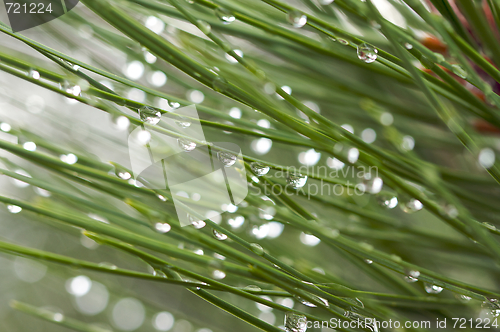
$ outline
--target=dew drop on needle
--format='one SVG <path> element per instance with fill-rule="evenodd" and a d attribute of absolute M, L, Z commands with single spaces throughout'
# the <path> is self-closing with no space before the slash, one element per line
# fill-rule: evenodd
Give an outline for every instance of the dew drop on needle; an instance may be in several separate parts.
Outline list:
<path fill-rule="evenodd" d="M 287 312 L 285 315 L 285 322 L 284 320 L 285 331 L 290 332 L 305 332 L 307 329 L 307 319 L 305 315 L 298 314 L 293 312 Z"/>
<path fill-rule="evenodd" d="M 301 12 L 297 10 L 293 10 L 288 13 L 287 18 L 289 23 L 295 28 L 300 28 L 304 26 L 307 22 L 307 16 Z"/>
<path fill-rule="evenodd" d="M 161 112 L 149 106 L 144 106 L 139 109 L 139 115 L 142 121 L 152 125 L 156 125 L 161 119 Z"/>
<path fill-rule="evenodd" d="M 182 149 L 187 152 L 193 151 L 196 147 L 196 143 L 183 138 L 179 138 L 178 140 L 178 144 L 180 147 Z"/>
<path fill-rule="evenodd" d="M 217 155 L 220 161 L 225 167 L 229 167 L 235 164 L 237 160 L 237 156 L 229 152 L 219 151 Z"/>
<path fill-rule="evenodd" d="M 235 16 L 227 9 L 222 7 L 218 7 L 215 9 L 215 13 L 219 20 L 225 24 L 228 24 L 235 21 Z"/>
<path fill-rule="evenodd" d="M 270 171 L 270 167 L 257 162 L 253 162 L 250 166 L 252 170 L 257 176 L 261 176 L 265 175 Z"/>
<path fill-rule="evenodd" d="M 304 187 L 307 181 L 308 177 L 305 175 L 300 174 L 296 173 L 298 174 L 290 174 L 287 179 L 287 183 L 295 189 L 298 189 Z"/>
<path fill-rule="evenodd" d="M 378 50 L 372 46 L 365 43 L 364 43 L 357 46 L 357 52 L 358 58 L 366 63 L 371 63 L 375 61 L 377 59 L 378 55 Z"/>

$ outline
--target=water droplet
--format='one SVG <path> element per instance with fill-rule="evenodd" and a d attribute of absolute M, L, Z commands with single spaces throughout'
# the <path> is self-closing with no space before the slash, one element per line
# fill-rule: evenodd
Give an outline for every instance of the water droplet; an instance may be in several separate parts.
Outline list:
<path fill-rule="evenodd" d="M 153 275 L 160 278 L 167 278 L 166 274 L 163 271 L 159 269 L 154 269 Z"/>
<path fill-rule="evenodd" d="M 295 173 L 297 174 L 289 174 L 287 179 L 287 183 L 293 187 L 294 189 L 298 189 L 304 187 L 307 181 L 308 177 L 299 173 Z"/>
<path fill-rule="evenodd" d="M 356 324 L 361 324 L 369 330 L 373 332 L 379 332 L 378 327 L 375 318 L 370 318 L 360 314 L 354 311 L 358 309 L 354 307 L 353 306 L 352 311 L 347 310 L 344 312 L 344 316 L 354 321 L 359 322 Z"/>
<path fill-rule="evenodd" d="M 187 128 L 191 126 L 191 121 L 188 119 L 184 117 L 179 117 L 179 119 L 175 120 L 176 125 L 182 128 Z"/>
<path fill-rule="evenodd" d="M 34 188 L 35 193 L 36 193 L 41 196 L 44 197 L 51 197 L 51 195 L 52 195 L 50 191 L 37 187 Z"/>
<path fill-rule="evenodd" d="M 345 46 L 348 45 L 349 45 L 349 41 L 346 41 L 348 40 L 341 38 L 339 38 L 337 39 L 340 44 Z"/>
<path fill-rule="evenodd" d="M 197 20 L 197 25 L 200 30 L 205 34 L 209 34 L 211 31 L 211 25 L 205 21 L 201 20 Z"/>
<path fill-rule="evenodd" d="M 166 202 L 167 200 L 167 198 L 162 195 L 158 194 L 157 196 L 161 201 Z"/>
<path fill-rule="evenodd" d="M 349 308 L 352 310 L 359 310 L 356 308 L 361 307 L 359 308 L 364 308 L 364 303 L 358 298 L 342 298 L 346 301 L 354 305 Z"/>
<path fill-rule="evenodd" d="M 364 321 L 364 317 L 361 315 L 355 312 L 349 310 L 345 310 L 344 312 L 344 316 L 352 320 L 357 321 L 359 320 Z"/>
<path fill-rule="evenodd" d="M 4 132 L 10 132 L 11 128 L 11 125 L 5 122 L 1 122 L 3 123 L 0 123 L 0 130 Z"/>
<path fill-rule="evenodd" d="M 89 213 L 88 216 L 89 217 L 100 222 L 107 224 L 109 224 L 109 222 L 106 218 L 99 215 L 93 213 Z"/>
<path fill-rule="evenodd" d="M 410 283 L 413 283 L 418 281 L 418 277 L 420 276 L 420 272 L 415 270 L 410 270 L 409 272 L 408 270 L 406 277 L 405 275 L 405 280 Z"/>
<path fill-rule="evenodd" d="M 392 114 L 388 112 L 385 112 L 381 114 L 380 119 L 379 119 L 381 124 L 385 126 L 390 126 L 394 121 L 393 115 Z"/>
<path fill-rule="evenodd" d="M 413 45 L 409 43 L 405 43 L 404 45 L 406 49 L 410 50 L 413 49 Z"/>
<path fill-rule="evenodd" d="M 443 287 L 442 287 L 435 285 L 427 283 L 424 283 L 424 287 L 426 292 L 430 294 L 438 294 L 442 292 L 443 291 Z"/>
<path fill-rule="evenodd" d="M 142 121 L 152 125 L 156 125 L 161 119 L 161 112 L 156 109 L 153 108 L 148 106 L 144 106 L 139 109 L 139 115 Z"/>
<path fill-rule="evenodd" d="M 157 61 L 157 57 L 153 54 L 147 51 L 144 51 L 144 58 L 146 62 L 152 64 L 156 62 Z"/>
<path fill-rule="evenodd" d="M 31 69 L 30 69 L 28 74 L 29 76 L 30 77 L 37 80 L 41 77 L 39 72 L 37 70 Z"/>
<path fill-rule="evenodd" d="M 263 255 L 264 253 L 264 249 L 260 245 L 256 243 L 252 243 L 251 245 L 250 243 L 250 247 L 253 252 L 258 255 Z"/>
<path fill-rule="evenodd" d="M 495 156 L 495 152 L 490 148 L 483 148 L 479 153 L 478 160 L 479 164 L 483 167 L 485 168 L 489 168 L 493 166 L 495 162 L 496 157 Z"/>
<path fill-rule="evenodd" d="M 225 167 L 229 167 L 235 164 L 237 160 L 237 156 L 229 152 L 219 151 L 217 155 L 219 160 L 223 163 Z"/>
<path fill-rule="evenodd" d="M 125 180 L 129 180 L 131 178 L 131 174 L 126 170 L 122 168 L 118 167 L 115 166 L 115 175 L 121 179 Z"/>
<path fill-rule="evenodd" d="M 324 298 L 313 295 L 311 296 L 324 304 L 323 305 L 326 307 L 329 307 L 329 303 L 328 300 L 324 299 Z"/>
<path fill-rule="evenodd" d="M 200 229 L 206 226 L 206 225 L 205 221 L 195 218 L 190 215 L 188 215 L 188 218 L 195 229 Z"/>
<path fill-rule="evenodd" d="M 328 5 L 334 2 L 334 0 L 319 0 L 319 3 L 322 5 Z"/>
<path fill-rule="evenodd" d="M 358 313 L 359 308 L 364 308 L 363 302 L 357 298 L 344 298 L 344 300 L 353 304 L 349 309 L 344 311 L 344 316 L 354 321 L 356 321 L 366 327 L 366 329 L 370 330 L 374 332 L 378 332 L 378 327 L 376 322 L 374 318 L 367 317 Z"/>
<path fill-rule="evenodd" d="M 171 101 L 168 103 L 171 108 L 175 109 L 180 107 L 180 103 L 172 101 Z"/>
<path fill-rule="evenodd" d="M 74 70 L 77 71 L 80 69 L 80 66 L 76 64 L 74 64 L 70 62 L 63 59 L 61 59 L 65 64 Z"/>
<path fill-rule="evenodd" d="M 301 12 L 297 10 L 293 10 L 288 13 L 287 18 L 290 24 L 295 28 L 300 28 L 304 26 L 307 22 L 307 16 Z"/>
<path fill-rule="evenodd" d="M 143 74 L 145 69 L 144 64 L 140 61 L 132 61 L 132 62 L 126 65 L 124 71 L 125 76 L 130 79 L 133 80 L 137 80 L 141 78 Z"/>
<path fill-rule="evenodd" d="M 196 147 L 196 143 L 183 138 L 178 138 L 178 143 L 181 148 L 185 151 L 188 152 L 193 151 Z"/>
<path fill-rule="evenodd" d="M 37 147 L 36 144 L 36 143 L 29 141 L 30 142 L 26 142 L 23 144 L 23 148 L 26 150 L 31 151 L 35 151 Z"/>
<path fill-rule="evenodd" d="M 234 21 L 235 21 L 235 16 L 227 9 L 222 7 L 218 7 L 215 9 L 215 13 L 218 18 L 225 24 L 228 24 Z"/>
<path fill-rule="evenodd" d="M 217 230 L 213 229 L 213 233 L 215 238 L 222 241 L 222 240 L 226 240 L 228 237 L 227 235 L 219 232 Z"/>
<path fill-rule="evenodd" d="M 467 77 L 467 73 L 463 67 L 461 65 L 457 64 L 453 64 L 452 66 L 452 70 L 454 74 L 463 79 L 466 79 Z"/>
<path fill-rule="evenodd" d="M 276 209 L 272 206 L 261 206 L 259 209 L 259 218 L 267 220 L 272 220 L 274 216 L 276 213 Z"/>
<path fill-rule="evenodd" d="M 456 294 L 456 297 L 460 300 L 464 302 L 467 302 L 471 300 L 472 298 L 468 296 L 461 294 L 460 295 Z"/>
<path fill-rule="evenodd" d="M 157 34 L 161 34 L 164 30 L 165 26 L 165 24 L 162 20 L 157 17 L 153 16 L 148 16 L 145 22 L 145 26 L 150 30 Z"/>
<path fill-rule="evenodd" d="M 192 89 L 193 90 L 189 90 L 186 94 L 186 96 L 190 102 L 197 104 L 202 103 L 205 98 L 205 96 L 202 92 L 198 90 Z"/>
<path fill-rule="evenodd" d="M 362 178 L 360 183 L 357 186 L 359 190 L 373 194 L 377 194 L 378 193 L 382 190 L 383 184 L 383 180 L 379 177 L 374 176 L 370 173 L 365 173 Z"/>
<path fill-rule="evenodd" d="M 238 61 L 237 59 L 229 54 L 226 54 L 225 57 L 228 62 L 233 63 L 237 63 Z M 233 50 L 235 54 L 239 56 L 239 57 L 243 57 L 243 52 L 240 50 L 238 49 L 234 49 L 236 50 Z"/>
<path fill-rule="evenodd" d="M 258 176 L 262 176 L 268 174 L 269 170 L 270 172 L 270 167 L 257 162 L 252 162 L 250 166 L 251 166 L 252 171 Z"/>
<path fill-rule="evenodd" d="M 22 208 L 16 205 L 8 205 L 7 208 L 10 213 L 15 214 L 16 214 L 22 211 Z"/>
<path fill-rule="evenodd" d="M 259 286 L 253 285 L 249 285 L 244 288 L 244 289 L 248 291 L 251 291 L 258 292 L 262 290 Z"/>
<path fill-rule="evenodd" d="M 214 270 L 212 273 L 213 278 L 216 279 L 223 279 L 227 276 L 226 275 L 223 271 L 219 270 Z"/>
<path fill-rule="evenodd" d="M 229 112 L 229 116 L 236 119 L 240 119 L 242 114 L 241 109 L 240 109 L 236 107 L 232 107 Z"/>
<path fill-rule="evenodd" d="M 318 245 L 321 241 L 319 238 L 311 234 L 306 234 L 308 233 L 301 232 L 301 233 L 299 236 L 300 241 L 304 244 L 312 247 Z"/>
<path fill-rule="evenodd" d="M 481 308 L 489 310 L 487 314 L 492 316 L 495 317 L 499 317 L 500 315 L 500 305 L 497 299 L 487 299 L 489 300 L 483 302 L 481 306 Z"/>
<path fill-rule="evenodd" d="M 283 94 L 283 92 L 289 95 L 291 95 L 292 91 L 292 88 L 288 86 L 284 85 L 286 86 L 281 86 L 280 88 L 276 88 L 276 96 L 278 99 L 282 100 L 286 99 L 282 96 Z M 281 88 L 282 92 L 280 91 L 281 94 L 278 93 L 278 92 Z M 257 109 L 256 111 L 258 111 Z"/>
<path fill-rule="evenodd" d="M 372 264 L 374 262 L 370 259 L 364 259 L 364 262 L 368 264 Z"/>
<path fill-rule="evenodd" d="M 314 308 L 317 307 L 315 304 L 310 302 L 295 294 L 293 294 L 293 297 L 302 304 L 308 307 Z"/>
<path fill-rule="evenodd" d="M 228 81 L 224 78 L 220 76 L 216 76 L 213 81 L 212 84 L 213 89 L 218 92 L 222 93 L 226 91 L 227 90 L 229 85 Z"/>
<path fill-rule="evenodd" d="M 28 183 L 14 178 L 11 178 L 11 182 L 17 187 L 22 188 L 28 187 L 29 185 Z M 16 173 L 31 178 L 31 175 L 25 171 L 21 169 L 19 169 L 14 172 Z"/>
<path fill-rule="evenodd" d="M 356 148 L 352 148 L 348 150 L 347 157 L 348 161 L 353 164 L 357 162 L 359 157 L 359 150 Z"/>
<path fill-rule="evenodd" d="M 64 319 L 64 315 L 61 313 L 54 313 L 51 315 L 51 319 L 56 322 L 62 322 Z"/>
<path fill-rule="evenodd" d="M 70 154 L 63 154 L 59 156 L 60 160 L 66 163 L 71 165 L 76 163 L 78 161 L 78 157 L 72 153 L 68 153 Z"/>
<path fill-rule="evenodd" d="M 412 198 L 403 204 L 400 204 L 401 209 L 406 213 L 413 213 L 418 211 L 422 209 L 423 208 L 423 204 L 418 200 L 414 198 Z"/>
<path fill-rule="evenodd" d="M 233 218 L 232 218 L 227 221 L 230 226 L 235 229 L 239 228 L 244 224 L 245 220 L 246 219 L 242 216 L 237 216 Z"/>
<path fill-rule="evenodd" d="M 72 84 L 68 81 L 64 81 L 63 83 L 63 87 L 66 92 L 75 96 L 79 96 L 81 93 L 81 87 L 78 85 L 74 85 Z"/>
<path fill-rule="evenodd" d="M 381 206 L 388 209 L 392 209 L 396 207 L 398 204 L 398 200 L 396 196 L 388 195 L 381 195 L 378 197 L 378 201 Z"/>
<path fill-rule="evenodd" d="M 307 166 L 313 166 L 317 164 L 321 158 L 321 153 L 317 152 L 313 149 L 309 149 L 309 150 L 302 152 L 299 153 L 298 158 L 299 162 L 304 165 Z"/>
<path fill-rule="evenodd" d="M 123 116 L 119 115 L 121 116 L 114 116 L 112 120 L 113 121 L 113 125 L 116 129 L 121 130 L 125 130 L 129 127 L 130 123 L 130 121 L 127 117 Z"/>
<path fill-rule="evenodd" d="M 148 80 L 153 86 L 157 87 L 161 87 L 166 84 L 168 78 L 164 72 L 160 71 L 155 71 L 148 76 Z"/>
<path fill-rule="evenodd" d="M 340 127 L 347 131 L 351 133 L 352 134 L 354 134 L 354 128 L 349 124 L 344 124 Z"/>
<path fill-rule="evenodd" d="M 369 144 L 373 143 L 375 141 L 377 136 L 376 131 L 370 128 L 367 128 L 363 130 L 361 134 L 361 137 L 363 141 Z"/>
<path fill-rule="evenodd" d="M 378 50 L 375 48 L 365 43 L 364 43 L 357 46 L 357 52 L 358 58 L 366 63 L 370 63 L 374 62 L 377 58 L 377 56 Z"/>
<path fill-rule="evenodd" d="M 361 315 L 355 312 L 350 311 L 345 309 L 344 316 L 354 321 L 364 321 L 364 316 Z"/>
<path fill-rule="evenodd" d="M 167 223 L 156 223 L 155 225 L 155 229 L 160 233 L 166 233 L 170 231 L 171 230 L 171 226 Z"/>
<path fill-rule="evenodd" d="M 305 332 L 307 329 L 307 319 L 305 315 L 298 314 L 293 312 L 287 312 L 285 315 L 284 323 L 285 327 L 285 331 L 290 332 Z"/>
<path fill-rule="evenodd" d="M 220 254 L 216 253 L 214 253 L 213 256 L 218 259 L 221 260 L 225 260 L 226 258 L 226 257 Z"/>
<path fill-rule="evenodd" d="M 111 263 L 107 262 L 100 262 L 102 263 L 97 264 L 101 267 L 112 270 L 116 270 L 117 268 L 117 266 Z"/>

